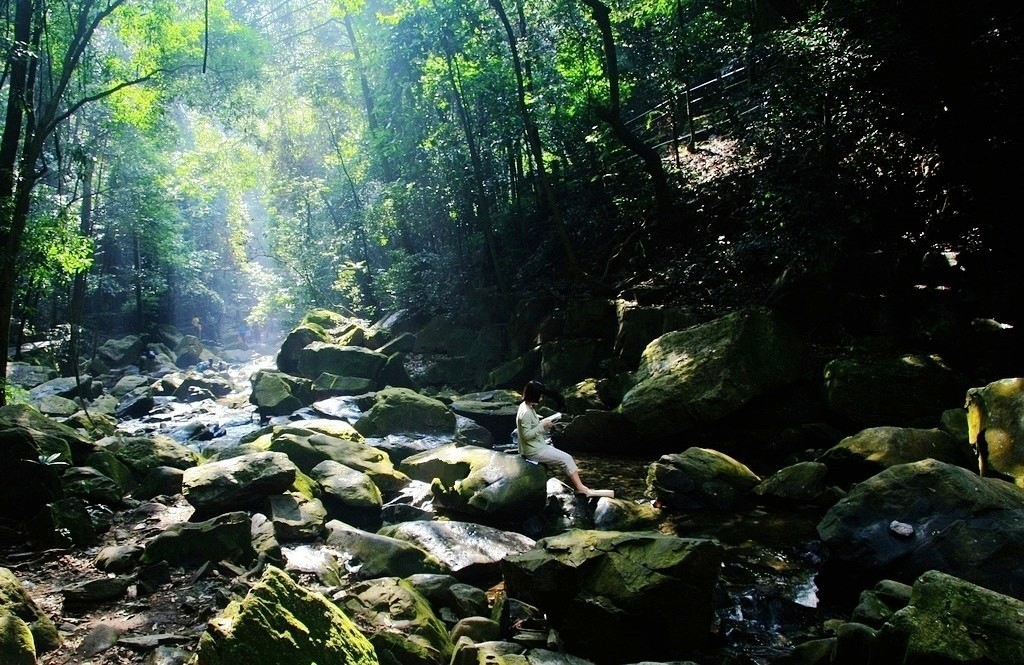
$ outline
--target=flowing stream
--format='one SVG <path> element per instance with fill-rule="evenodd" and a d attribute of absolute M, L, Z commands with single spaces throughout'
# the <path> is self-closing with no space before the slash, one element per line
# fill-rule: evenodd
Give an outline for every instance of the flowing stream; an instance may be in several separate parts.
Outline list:
<path fill-rule="evenodd" d="M 695 655 L 701 663 L 768 663 L 789 650 L 794 637 L 818 628 L 825 619 L 849 615 L 849 608 L 830 607 L 820 599 L 814 577 L 821 559 L 815 527 L 824 512 L 820 510 L 784 510 L 754 507 L 736 513 L 668 513 L 658 529 L 662 532 L 687 538 L 712 538 L 723 545 L 725 552 L 716 598 L 716 620 L 713 639 L 704 653 Z M 220 449 L 232 447 L 243 436 L 261 427 L 253 406 L 248 404 L 249 376 L 258 369 L 272 367 L 271 357 L 255 356 L 251 362 L 231 366 L 226 370 L 240 391 L 220 400 L 183 403 L 170 399 L 159 401 L 156 409 L 144 418 L 120 422 L 121 430 L 135 434 L 165 433 L 207 457 Z M 575 454 L 585 481 L 593 487 L 613 487 L 618 498 L 649 503 L 645 495 L 647 470 L 653 459 L 591 454 Z M 348 400 L 334 400 L 328 414 L 351 421 L 358 417 L 358 409 Z M 389 448 L 388 440 L 367 440 L 372 445 Z M 418 441 L 423 446 L 444 442 Z M 309 417 L 321 417 L 326 414 L 308 412 Z"/>

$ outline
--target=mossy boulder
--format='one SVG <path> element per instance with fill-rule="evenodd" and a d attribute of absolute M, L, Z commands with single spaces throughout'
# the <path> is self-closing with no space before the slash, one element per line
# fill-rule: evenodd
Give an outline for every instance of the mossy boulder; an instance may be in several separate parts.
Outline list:
<path fill-rule="evenodd" d="M 146 544 L 141 560 L 144 565 L 164 561 L 173 566 L 194 565 L 225 560 L 246 564 L 252 561 L 255 555 L 251 537 L 251 523 L 248 514 L 244 512 L 225 513 L 206 521 L 173 524 Z"/>
<path fill-rule="evenodd" d="M 0 408 L 0 430 L 9 427 L 19 427 L 34 431 L 33 437 L 41 453 L 48 456 L 59 452 L 61 461 L 79 464 L 90 454 L 96 450 L 95 444 L 73 428 L 49 418 L 28 404 L 11 404 Z"/>
<path fill-rule="evenodd" d="M 316 423 L 322 421 L 307 421 L 276 430 L 270 441 L 269 450 L 284 453 L 304 472 L 308 473 L 321 462 L 331 460 L 366 474 L 385 495 L 398 492 L 409 483 L 409 478 L 395 468 L 387 454 L 379 449 L 364 443 L 361 435 L 346 424 L 339 421 L 331 421 L 345 426 L 346 430 L 339 427 L 329 428 L 332 434 L 324 433 Z"/>
<path fill-rule="evenodd" d="M 895 613 L 885 624 L 879 634 L 877 650 L 887 662 L 912 663 L 990 663 L 994 665 L 1014 665 L 1024 662 L 1024 602 L 938 571 L 930 571 L 921 575 L 914 583 L 909 605 Z"/>
<path fill-rule="evenodd" d="M 47 504 L 62 497 L 63 491 L 59 478 L 62 467 L 55 464 L 41 464 L 40 457 L 45 457 L 39 447 L 40 432 L 25 427 L 0 427 L 0 517 L 19 522 L 35 514 Z M 64 458 L 56 460 L 67 464 L 71 456 L 66 444 L 59 442 Z"/>
<path fill-rule="evenodd" d="M 13 616 L 26 624 L 31 634 L 35 653 L 41 654 L 58 648 L 62 642 L 59 632 L 47 615 L 36 604 L 22 586 L 20 581 L 9 569 L 0 567 L 0 616 Z M 15 638 L 22 633 L 17 625 L 9 625 L 6 632 L 10 635 L 13 631 Z M 24 635 L 14 641 L 23 644 Z"/>
<path fill-rule="evenodd" d="M 309 311 L 305 314 L 300 322 L 300 326 L 305 325 L 316 325 L 326 331 L 331 331 L 343 329 L 352 325 L 355 321 L 344 315 L 334 311 L 326 309 L 318 309 Z"/>
<path fill-rule="evenodd" d="M 159 435 L 136 437 L 115 437 L 101 441 L 104 450 L 111 453 L 134 473 L 137 478 L 143 478 L 153 469 L 164 466 L 184 470 L 195 466 L 198 462 L 198 455 L 166 435 Z"/>
<path fill-rule="evenodd" d="M 34 638 L 29 627 L 23 620 L 0 607 L 0 661 L 7 665 L 37 665 Z"/>
<path fill-rule="evenodd" d="M 141 337 L 136 335 L 129 335 L 121 338 L 107 340 L 96 349 L 96 356 L 111 368 L 118 368 L 130 365 L 138 365 L 140 356 L 145 349 L 145 345 Z"/>
<path fill-rule="evenodd" d="M 964 396 L 969 386 L 965 378 L 953 370 L 939 356 L 905 355 L 896 357 L 870 358 L 840 358 L 827 363 L 824 372 L 827 406 L 832 413 L 855 425 L 863 427 L 886 426 L 927 427 L 937 425 L 943 410 L 963 404 Z"/>
<path fill-rule="evenodd" d="M 382 494 L 367 474 L 331 460 L 327 460 L 320 463 L 311 470 L 311 476 L 318 484 L 322 491 L 324 504 L 330 517 L 342 520 L 348 523 L 369 528 L 378 528 L 381 523 Z"/>
<path fill-rule="evenodd" d="M 970 443 L 979 453 L 980 469 L 982 473 L 1000 474 L 1013 479 L 1017 485 L 1024 487 L 1024 379 L 1012 378 L 993 382 L 981 388 L 973 388 L 967 392 L 968 416 L 968 435 Z"/>
<path fill-rule="evenodd" d="M 257 509 L 267 497 L 287 491 L 295 481 L 298 470 L 285 454 L 278 452 L 259 452 L 205 464 L 185 470 L 182 492 L 185 498 L 195 509 L 195 515 L 201 518 L 236 510 Z"/>
<path fill-rule="evenodd" d="M 368 378 L 344 376 L 324 372 L 315 378 L 310 388 L 315 400 L 325 399 L 329 397 L 358 395 L 373 391 L 376 386 L 376 382 Z"/>
<path fill-rule="evenodd" d="M 855 586 L 884 577 L 908 584 L 933 567 L 965 580 L 1017 598 L 1024 598 L 1024 572 L 1018 564 L 1024 557 L 1024 489 L 1001 480 L 982 478 L 967 469 L 930 459 L 919 462 L 894 466 L 852 487 L 848 495 L 831 507 L 816 528 L 829 553 L 822 571 L 824 583 Z"/>
<path fill-rule="evenodd" d="M 711 425 L 735 412 L 755 398 L 797 380 L 802 373 L 802 343 L 794 331 L 769 309 L 754 308 L 740 311 L 701 325 L 663 335 L 648 345 L 644 351 L 636 377 L 637 384 L 624 395 L 619 410 L 634 424 L 640 440 L 668 442 L 694 427 Z"/>
<path fill-rule="evenodd" d="M 807 461 L 784 467 L 753 488 L 753 492 L 762 502 L 785 504 L 831 505 L 842 496 L 842 492 L 828 483 L 828 467 L 821 462 Z"/>
<path fill-rule="evenodd" d="M 277 368 L 282 372 L 289 374 L 298 375 L 299 357 L 302 349 L 313 342 L 330 343 L 332 339 L 325 329 L 316 323 L 306 323 L 298 326 L 289 333 L 283 342 L 276 359 Z"/>
<path fill-rule="evenodd" d="M 746 499 L 761 479 L 742 463 L 719 451 L 693 447 L 679 454 L 664 455 L 649 467 L 647 480 L 648 494 L 668 507 L 681 510 L 732 510 Z"/>
<path fill-rule="evenodd" d="M 418 574 L 439 574 L 446 570 L 445 566 L 437 559 L 409 542 L 362 530 L 333 519 L 326 526 L 328 533 L 325 539 L 327 545 L 344 552 L 352 557 L 349 566 L 353 571 L 353 575 L 359 579 L 369 579 L 381 577 L 405 577 Z"/>
<path fill-rule="evenodd" d="M 829 468 L 830 483 L 845 487 L 868 478 L 885 469 L 895 465 L 919 461 L 930 458 L 968 468 L 976 466 L 976 460 L 967 442 L 955 439 L 942 430 L 892 427 L 877 427 L 864 430 L 842 440 L 835 446 L 821 454 L 817 459 Z"/>
<path fill-rule="evenodd" d="M 393 639 L 398 638 L 408 643 L 401 651 L 417 655 L 413 660 L 403 660 L 399 662 L 427 663 L 447 665 L 450 660 L 453 647 L 447 628 L 434 613 L 428 601 L 408 581 L 390 577 L 370 580 L 358 583 L 350 588 L 343 607 L 356 616 L 369 633 L 370 641 L 375 643 L 393 644 Z M 377 638 L 382 634 L 391 636 L 392 640 Z"/>
<path fill-rule="evenodd" d="M 520 456 L 478 447 L 451 444 L 406 458 L 399 468 L 413 479 L 431 483 L 436 506 L 458 514 L 487 518 L 523 517 L 539 513 L 545 505 L 547 476 L 543 467 L 529 462 Z"/>
<path fill-rule="evenodd" d="M 98 533 L 85 502 L 75 497 L 68 497 L 48 504 L 37 514 L 30 519 L 27 525 L 30 541 L 36 549 L 79 547 L 89 547 L 98 543 Z"/>
<path fill-rule="evenodd" d="M 256 406 L 261 416 L 267 417 L 288 415 L 303 407 L 305 402 L 303 398 L 310 390 L 306 384 L 285 373 L 261 370 L 252 375 L 250 379 L 252 390 L 250 396 L 250 402 Z"/>
<path fill-rule="evenodd" d="M 714 619 L 714 593 L 722 560 L 722 547 L 709 540 L 684 539 L 653 532 L 573 531 L 540 540 L 534 549 L 521 555 L 507 557 L 501 564 L 508 596 L 533 604 L 545 612 L 571 652 L 604 662 L 675 661 L 709 639 Z"/>
<path fill-rule="evenodd" d="M 389 388 L 375 394 L 373 406 L 354 424 L 355 429 L 365 436 L 382 437 L 391 434 L 417 433 L 422 434 L 454 434 L 456 429 L 456 416 L 444 403 L 405 388 Z"/>
<path fill-rule="evenodd" d="M 527 349 L 523 354 L 496 367 L 489 374 L 487 380 L 487 386 L 491 388 L 504 388 L 516 390 L 521 390 L 527 383 L 539 374 L 542 360 L 542 354 L 539 348 Z"/>
<path fill-rule="evenodd" d="M 375 380 L 387 360 L 387 356 L 359 346 L 346 346 L 321 342 L 312 342 L 302 349 L 299 354 L 297 372 L 299 376 L 314 379 L 325 373 L 341 376 L 356 377 Z"/>
<path fill-rule="evenodd" d="M 220 615 L 210 620 L 205 632 L 201 635 L 195 657 L 195 665 L 294 665 L 298 663 L 337 663 L 343 665 L 378 665 L 378 660 L 374 648 L 344 611 L 323 596 L 298 585 L 284 571 L 270 565 L 256 586 L 252 587 L 244 599 L 231 602 Z"/>
<path fill-rule="evenodd" d="M 274 527 L 276 537 L 279 542 L 310 540 L 321 535 L 327 516 L 327 511 L 320 499 L 308 497 L 298 492 L 285 492 L 285 493 L 268 496 L 266 511 Z"/>
<path fill-rule="evenodd" d="M 109 506 L 116 506 L 120 504 L 125 493 L 115 481 L 94 468 L 88 467 L 74 467 L 65 471 L 61 479 L 66 496 L 77 497 L 89 503 L 97 503 Z"/>

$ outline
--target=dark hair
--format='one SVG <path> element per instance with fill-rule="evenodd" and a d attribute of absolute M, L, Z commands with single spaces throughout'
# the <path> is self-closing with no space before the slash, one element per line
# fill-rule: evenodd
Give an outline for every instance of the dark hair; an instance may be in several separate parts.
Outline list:
<path fill-rule="evenodd" d="M 549 397 L 558 409 L 564 410 L 565 406 L 565 401 L 561 394 L 557 391 L 546 388 L 540 381 L 529 381 L 524 388 L 522 392 L 523 396 L 523 401 L 527 402 L 536 403 L 540 402 L 542 396 Z"/>
<path fill-rule="evenodd" d="M 539 381 L 529 381 L 524 388 L 522 392 L 523 397 L 523 401 L 531 403 L 536 403 L 540 401 L 542 396 L 546 391 L 545 387 Z"/>

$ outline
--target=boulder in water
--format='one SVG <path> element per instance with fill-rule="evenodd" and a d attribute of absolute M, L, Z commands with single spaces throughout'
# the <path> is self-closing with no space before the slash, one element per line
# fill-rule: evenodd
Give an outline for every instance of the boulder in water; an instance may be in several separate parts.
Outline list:
<path fill-rule="evenodd" d="M 829 510 L 816 528 L 829 553 L 822 578 L 836 583 L 856 584 L 885 577 L 908 584 L 928 570 L 936 569 L 1016 598 L 1024 598 L 1024 572 L 1018 564 L 1024 556 L 1024 489 L 1000 480 L 982 478 L 961 467 L 933 460 L 894 466 L 854 486 L 847 495 Z"/>
<path fill-rule="evenodd" d="M 930 458 L 968 468 L 974 466 L 975 460 L 966 441 L 959 441 L 939 429 L 924 429 L 889 427 L 877 427 L 864 430 L 844 439 L 816 458 L 828 467 L 830 483 L 846 487 L 866 479 L 891 466 L 919 461 Z"/>
<path fill-rule="evenodd" d="M 674 661 L 708 640 L 714 620 L 714 594 L 722 559 L 722 547 L 709 540 L 683 539 L 654 532 L 572 531 L 538 541 L 536 548 L 521 555 L 507 557 L 501 564 L 508 596 L 540 607 L 560 634 L 569 651 L 605 662 L 633 662 L 647 660 Z"/>
<path fill-rule="evenodd" d="M 198 517 L 210 516 L 232 511 L 258 508 L 267 497 L 287 491 L 295 481 L 298 470 L 285 454 L 277 452 L 260 452 L 241 456 L 221 461 L 206 463 L 186 470 L 183 479 L 183 496 L 193 506 Z"/>
<path fill-rule="evenodd" d="M 717 451 L 693 447 L 679 454 L 664 455 L 649 467 L 647 481 L 649 494 L 668 507 L 680 510 L 731 510 L 745 500 L 761 479 L 746 466 L 729 456 Z"/>
<path fill-rule="evenodd" d="M 354 425 L 355 429 L 365 436 L 381 437 L 391 434 L 419 433 L 424 434 L 454 434 L 456 429 L 456 417 L 444 403 L 405 388 L 389 388 L 375 394 L 373 405 Z"/>
<path fill-rule="evenodd" d="M 382 577 L 405 577 L 422 574 L 438 574 L 446 569 L 437 559 L 418 547 L 406 541 L 362 530 L 336 520 L 326 523 L 328 533 L 325 539 L 326 544 L 351 556 L 348 566 L 354 576 L 359 579 L 368 579 Z"/>

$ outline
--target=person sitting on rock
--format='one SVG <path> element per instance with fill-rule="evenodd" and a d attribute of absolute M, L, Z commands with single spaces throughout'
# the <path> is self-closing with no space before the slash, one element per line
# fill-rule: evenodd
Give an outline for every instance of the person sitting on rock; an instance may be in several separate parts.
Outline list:
<path fill-rule="evenodd" d="M 545 393 L 551 394 L 539 381 L 529 381 L 523 391 L 523 400 L 517 411 L 516 424 L 519 452 L 526 459 L 559 469 L 569 478 L 576 493 L 585 496 L 615 496 L 611 490 L 590 490 L 580 479 L 577 466 L 571 455 L 552 446 L 547 439 L 547 432 L 555 422 L 555 418 L 540 419 L 536 413 L 535 409 L 542 399 Z"/>

